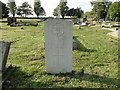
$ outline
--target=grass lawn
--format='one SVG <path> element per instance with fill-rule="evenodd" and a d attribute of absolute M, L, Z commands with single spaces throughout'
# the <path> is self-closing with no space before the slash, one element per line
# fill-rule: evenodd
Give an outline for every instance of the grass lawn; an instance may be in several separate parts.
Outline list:
<path fill-rule="evenodd" d="M 71 53 L 73 53 L 73 71 L 78 72 L 82 69 L 86 70 L 85 71 L 85 74 L 81 76 L 82 75 L 76 75 L 72 73 L 70 74 L 64 74 L 52 75 L 46 74 L 45 59 L 44 38 L 44 23 L 39 23 L 39 26 L 36 27 L 32 26 L 23 26 L 24 28 L 22 31 L 21 27 L 11 27 L 6 25 L 6 23 L 2 23 L 3 27 L 2 37 L 3 41 L 11 41 L 13 42 L 10 49 L 7 65 L 8 66 L 12 63 L 13 67 L 17 67 L 15 71 L 9 79 L 11 82 L 9 86 L 5 85 L 5 87 L 14 88 L 63 88 L 61 87 L 70 88 L 78 87 L 81 88 L 118 88 L 118 78 L 118 40 L 109 36 L 107 36 L 107 33 L 112 32 L 108 30 L 102 30 L 101 27 L 83 27 L 80 30 L 75 26 L 74 25 L 73 36 L 78 40 L 79 44 L 79 50 L 75 50 Z"/>

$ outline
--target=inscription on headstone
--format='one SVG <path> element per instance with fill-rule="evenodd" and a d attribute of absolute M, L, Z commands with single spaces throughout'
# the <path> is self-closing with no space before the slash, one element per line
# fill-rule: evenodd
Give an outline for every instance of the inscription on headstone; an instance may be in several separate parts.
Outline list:
<path fill-rule="evenodd" d="M 58 19 L 54 19 L 52 20 L 51 20 L 45 23 L 45 42 L 46 58 L 46 69 L 48 73 L 62 73 L 71 72 L 72 70 L 72 40 L 73 42 L 72 35 L 73 26 L 72 28 L 72 22 L 64 20 Z"/>

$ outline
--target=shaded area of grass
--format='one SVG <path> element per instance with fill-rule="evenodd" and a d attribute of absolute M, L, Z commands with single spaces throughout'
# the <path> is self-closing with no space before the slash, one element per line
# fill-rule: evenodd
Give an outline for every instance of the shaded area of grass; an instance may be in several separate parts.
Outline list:
<path fill-rule="evenodd" d="M 98 50 L 87 49 L 81 42 L 80 44 L 80 41 L 76 38 L 80 36 L 73 36 L 73 38 L 76 42 L 78 46 L 78 50 L 80 51 L 87 52 L 94 52 Z"/>
<path fill-rule="evenodd" d="M 78 27 L 74 26 L 73 35 L 75 40 L 76 39 L 79 45 L 79 50 L 75 50 L 71 53 L 73 53 L 73 71 L 78 72 L 82 69 L 84 68 L 85 72 L 83 76 L 71 74 L 67 74 L 51 75 L 46 74 L 45 60 L 44 39 L 44 23 L 39 23 L 38 27 L 28 26 L 24 26 L 24 30 L 19 29 L 22 27 L 10 27 L 5 24 L 7 23 L 3 23 L 3 30 L 2 37 L 4 41 L 11 41 L 13 42 L 11 46 L 8 60 L 7 65 L 8 66 L 11 64 L 17 68 L 15 72 L 13 74 L 9 79 L 11 82 L 10 86 L 6 86 L 4 87 L 17 88 L 44 88 L 42 87 L 51 88 L 61 88 L 65 87 L 67 88 L 71 87 L 88 88 L 115 88 L 119 87 L 118 84 L 118 40 L 109 36 L 106 35 L 107 33 L 112 31 L 107 30 L 103 30 L 99 27 L 82 27 L 82 29 L 78 29 L 76 28 Z"/>

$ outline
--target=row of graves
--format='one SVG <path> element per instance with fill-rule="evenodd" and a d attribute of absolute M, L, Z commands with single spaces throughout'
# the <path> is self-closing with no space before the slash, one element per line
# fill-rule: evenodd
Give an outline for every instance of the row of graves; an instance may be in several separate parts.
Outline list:
<path fill-rule="evenodd" d="M 75 26 L 95 26 L 97 22 L 98 23 L 102 23 L 102 25 L 99 25 L 103 28 L 113 28 L 114 27 L 116 31 L 120 28 L 117 27 L 120 27 L 120 23 L 113 23 L 115 24 L 111 23 L 112 22 L 107 20 L 101 19 L 97 20 L 97 18 L 93 18 L 92 21 L 92 23 L 88 22 L 87 18 L 85 16 L 85 19 L 84 17 L 82 21 L 80 21 L 80 18 L 73 19 L 72 21 Z"/>
<path fill-rule="evenodd" d="M 83 18 L 82 22 L 81 20 L 80 22 L 80 18 L 74 18 L 76 19 L 72 19 L 72 21 L 75 26 L 80 26 L 78 27 L 82 26 L 86 26 L 90 25 L 90 22 L 88 22 L 87 18 Z"/>
<path fill-rule="evenodd" d="M 104 28 L 111 28 L 115 27 L 116 32 L 118 29 L 119 26 L 120 28 L 120 23 L 114 23 L 116 24 L 109 23 L 107 24 L 102 24 L 101 27 Z"/>
<path fill-rule="evenodd" d="M 46 19 L 41 19 L 35 23 L 27 22 L 23 22 L 22 20 L 18 21 L 17 20 L 16 18 L 10 17 L 7 19 L 7 20 L 8 23 L 6 24 L 11 26 L 11 27 L 24 26 L 38 26 L 38 23 L 46 21 Z"/>

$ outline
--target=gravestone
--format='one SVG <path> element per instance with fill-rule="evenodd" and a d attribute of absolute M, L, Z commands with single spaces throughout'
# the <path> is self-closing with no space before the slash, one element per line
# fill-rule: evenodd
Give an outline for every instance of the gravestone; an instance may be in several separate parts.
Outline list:
<path fill-rule="evenodd" d="M 83 26 L 87 26 L 87 24 L 88 23 L 84 22 L 80 25 Z"/>
<path fill-rule="evenodd" d="M 0 71 L 4 71 L 7 60 L 8 55 L 11 43 L 10 42 L 6 42 L 0 41 Z"/>
<path fill-rule="evenodd" d="M 45 42 L 46 58 L 46 69 L 47 73 L 52 73 L 54 74 L 59 73 L 63 73 L 72 72 L 72 44 L 73 40 L 72 33 L 73 27 L 72 22 L 61 19 L 53 19 L 49 20 L 49 21 L 45 23 Z"/>
<path fill-rule="evenodd" d="M 79 19 L 77 17 L 76 19 L 72 19 L 73 24 L 78 24 L 79 23 Z"/>

